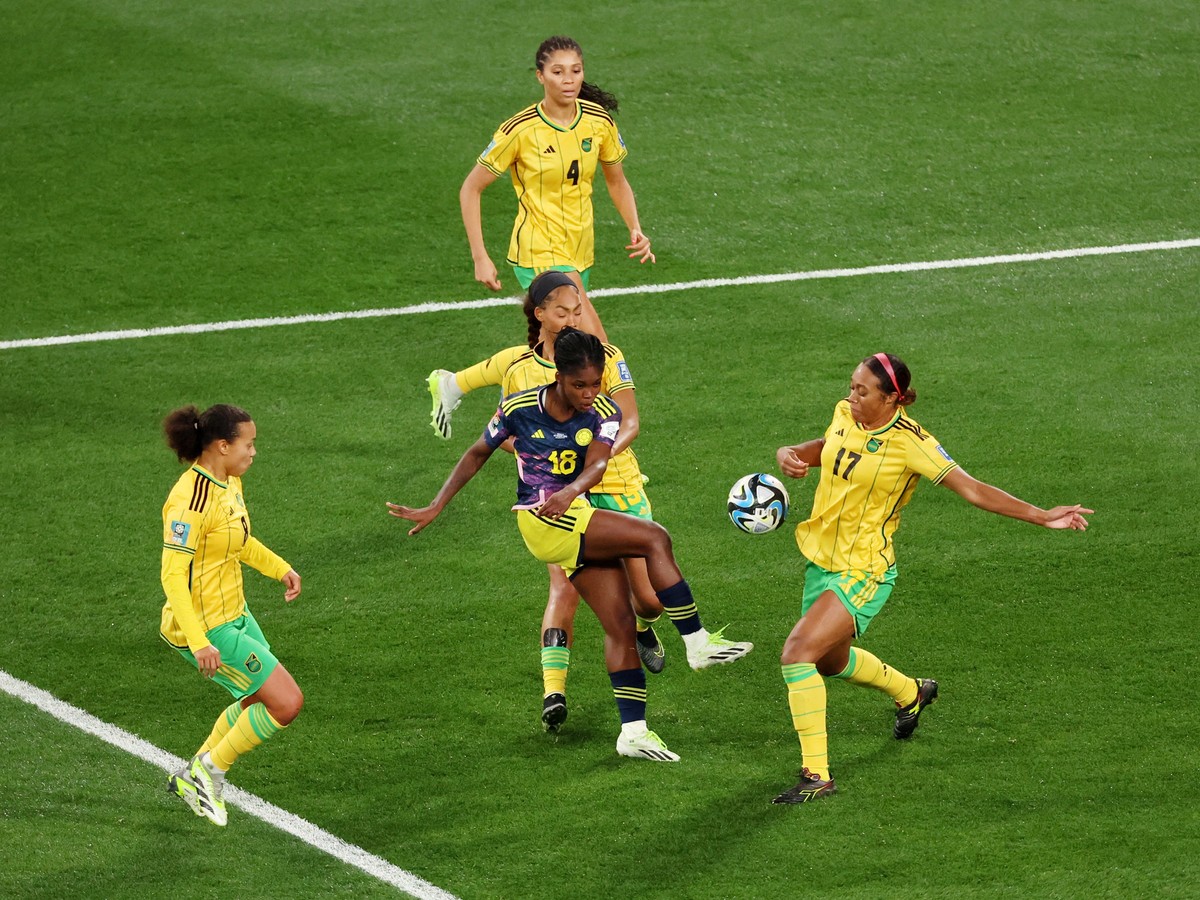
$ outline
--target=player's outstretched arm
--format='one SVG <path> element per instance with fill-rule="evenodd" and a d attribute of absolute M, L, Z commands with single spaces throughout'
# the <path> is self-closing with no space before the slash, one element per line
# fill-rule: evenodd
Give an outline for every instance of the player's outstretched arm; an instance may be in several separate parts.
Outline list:
<path fill-rule="evenodd" d="M 474 477 L 490 457 L 494 450 L 481 437 L 463 454 L 434 499 L 426 508 L 413 508 L 389 502 L 386 504 L 389 515 L 411 521 L 417 524 L 408 532 L 411 536 L 422 530 L 435 519 L 460 489 Z"/>
<path fill-rule="evenodd" d="M 946 476 L 941 483 L 977 507 L 990 512 L 1053 529 L 1087 530 L 1088 523 L 1084 516 L 1095 511 L 1079 505 L 1058 506 L 1048 510 L 1040 508 L 1013 496 L 994 486 L 975 479 L 959 467 Z"/>
<path fill-rule="evenodd" d="M 777 451 L 777 462 L 782 472 L 789 477 L 798 478 L 806 477 L 810 467 L 819 466 L 821 453 L 824 443 L 824 438 L 819 438 L 797 445 L 780 447 Z"/>

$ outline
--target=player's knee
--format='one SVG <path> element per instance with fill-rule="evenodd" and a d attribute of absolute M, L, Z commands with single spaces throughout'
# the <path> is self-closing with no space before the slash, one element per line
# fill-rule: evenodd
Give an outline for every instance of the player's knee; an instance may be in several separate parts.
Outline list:
<path fill-rule="evenodd" d="M 673 545 L 671 537 L 668 531 L 663 527 L 657 523 L 651 523 L 654 527 L 648 531 L 648 541 L 652 550 L 656 553 L 669 555 L 673 555 Z"/>
<path fill-rule="evenodd" d="M 287 726 L 297 718 L 304 704 L 304 696 L 302 691 L 297 687 L 278 701 L 275 709 L 270 710 L 273 717 L 282 725 Z"/>
<path fill-rule="evenodd" d="M 781 664 L 788 665 L 799 663 L 815 663 L 816 655 L 813 649 L 803 637 L 793 634 L 786 639 L 780 657 Z"/>

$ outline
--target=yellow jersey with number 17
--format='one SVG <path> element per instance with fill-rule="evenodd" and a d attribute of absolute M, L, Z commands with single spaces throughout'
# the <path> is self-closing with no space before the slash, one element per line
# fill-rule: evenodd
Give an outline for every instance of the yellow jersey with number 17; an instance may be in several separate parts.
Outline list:
<path fill-rule="evenodd" d="M 594 245 L 592 192 L 597 165 L 615 165 L 628 155 L 612 116 L 601 105 L 577 99 L 575 119 L 567 126 L 558 125 L 545 116 L 540 103 L 526 108 L 502 124 L 476 162 L 498 176 L 509 170 L 519 206 L 506 259 L 511 265 L 540 270 L 553 266 L 570 266 L 582 272 L 594 263 Z"/>
<path fill-rule="evenodd" d="M 901 510 L 912 496 L 921 475 L 937 484 L 958 465 L 938 442 L 900 409 L 889 423 L 876 430 L 865 430 L 853 419 L 848 400 L 837 403 L 831 423 L 825 433 L 819 481 L 810 518 L 796 526 L 796 540 L 801 553 L 818 566 L 833 572 L 857 570 L 880 575 L 896 564 L 892 537 L 898 527 Z"/>

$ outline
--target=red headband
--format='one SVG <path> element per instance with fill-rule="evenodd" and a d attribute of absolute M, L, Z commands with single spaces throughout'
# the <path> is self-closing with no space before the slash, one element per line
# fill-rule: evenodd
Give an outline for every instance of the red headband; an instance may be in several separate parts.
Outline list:
<path fill-rule="evenodd" d="M 904 392 L 900 389 L 895 372 L 886 353 L 879 352 L 873 356 L 880 362 L 890 377 L 893 385 L 898 395 L 903 398 Z"/>

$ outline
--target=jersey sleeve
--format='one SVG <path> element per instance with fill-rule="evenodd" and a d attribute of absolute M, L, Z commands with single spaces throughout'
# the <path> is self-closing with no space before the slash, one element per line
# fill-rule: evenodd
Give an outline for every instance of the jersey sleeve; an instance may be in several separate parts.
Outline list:
<path fill-rule="evenodd" d="M 269 549 L 255 537 L 251 536 L 246 539 L 239 558 L 242 562 L 250 566 L 269 578 L 277 581 L 282 579 L 292 568 L 286 561 Z"/>
<path fill-rule="evenodd" d="M 502 408 L 498 407 L 496 412 L 485 428 L 482 437 L 489 447 L 494 450 L 511 436 L 508 419 Z"/>
<path fill-rule="evenodd" d="M 909 468 L 932 482 L 937 484 L 959 465 L 934 437 L 926 432 L 923 437 L 907 436 L 906 459 Z"/>
<path fill-rule="evenodd" d="M 614 165 L 623 161 L 629 154 L 615 122 L 605 124 L 605 136 L 602 142 L 599 159 L 602 165 Z"/>
<path fill-rule="evenodd" d="M 497 176 L 503 175 L 513 164 L 519 152 L 518 132 L 506 133 L 501 129 L 496 131 L 491 141 L 477 159 L 477 163 L 490 171 Z"/>
<path fill-rule="evenodd" d="M 593 409 L 599 421 L 595 430 L 595 440 L 606 444 L 611 448 L 615 442 L 619 431 L 622 417 L 621 411 L 617 404 L 603 394 L 597 396 Z"/>
<path fill-rule="evenodd" d="M 210 645 L 193 605 L 190 583 L 191 568 L 203 529 L 203 514 L 188 509 L 182 504 L 168 504 L 163 513 L 164 531 L 160 578 L 166 597 L 176 621 L 186 637 L 189 648 L 193 653 Z"/>
<path fill-rule="evenodd" d="M 634 389 L 635 386 L 628 366 L 620 349 L 610 344 L 604 344 L 606 358 L 604 371 L 603 392 L 611 396 L 623 391 Z"/>

